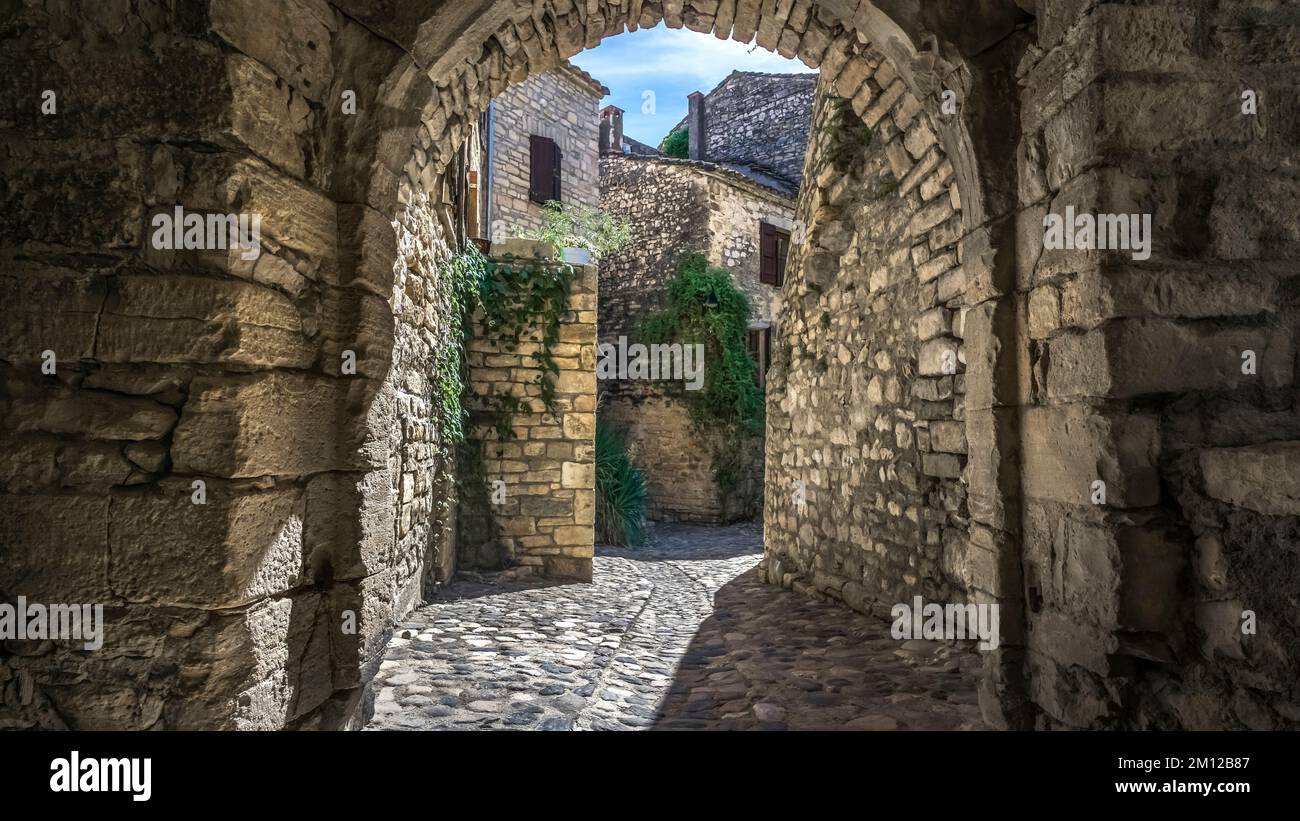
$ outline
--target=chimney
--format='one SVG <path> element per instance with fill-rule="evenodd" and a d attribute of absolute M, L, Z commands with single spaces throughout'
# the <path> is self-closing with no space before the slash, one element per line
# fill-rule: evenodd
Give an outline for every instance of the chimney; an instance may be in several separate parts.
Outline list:
<path fill-rule="evenodd" d="M 687 121 L 689 134 L 688 141 L 688 155 L 691 160 L 706 160 L 706 150 L 707 142 L 706 135 L 705 100 L 704 95 L 697 91 L 688 95 L 689 109 Z"/>
<path fill-rule="evenodd" d="M 624 110 L 613 105 L 609 105 L 601 110 L 600 155 L 623 154 L 623 118 Z"/>

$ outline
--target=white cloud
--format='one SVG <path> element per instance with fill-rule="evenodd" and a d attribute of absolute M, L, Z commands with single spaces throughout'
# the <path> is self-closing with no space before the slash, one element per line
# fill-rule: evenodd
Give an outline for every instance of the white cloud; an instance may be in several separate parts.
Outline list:
<path fill-rule="evenodd" d="M 733 70 L 786 73 L 815 71 L 796 60 L 791 60 L 756 46 L 680 29 L 660 28 L 616 36 L 593 50 L 581 54 L 574 60 L 590 73 L 606 83 L 628 78 L 642 78 L 647 81 L 693 84 L 708 91 Z"/>
<path fill-rule="evenodd" d="M 655 28 L 627 33 L 605 39 L 597 48 L 577 54 L 572 61 L 611 89 L 611 96 L 605 100 L 625 109 L 625 133 L 655 145 L 686 114 L 687 95 L 693 91 L 709 92 L 734 70 L 776 73 L 813 72 L 802 63 L 748 44 L 681 29 L 669 29 L 662 25 Z M 655 110 L 642 111 L 646 92 L 653 92 L 656 99 Z"/>

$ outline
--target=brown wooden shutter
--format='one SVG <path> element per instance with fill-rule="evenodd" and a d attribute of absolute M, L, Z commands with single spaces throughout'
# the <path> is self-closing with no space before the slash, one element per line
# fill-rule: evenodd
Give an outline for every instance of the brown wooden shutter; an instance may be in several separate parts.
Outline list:
<path fill-rule="evenodd" d="M 562 201 L 561 179 L 562 177 L 562 152 L 557 144 L 552 143 L 553 156 L 552 167 L 551 199 L 558 202 Z"/>
<path fill-rule="evenodd" d="M 783 286 L 784 282 L 786 269 L 790 248 L 790 236 L 788 232 L 779 230 L 775 230 L 776 240 L 776 271 L 775 284 L 779 287 Z"/>
<path fill-rule="evenodd" d="M 554 181 L 557 172 L 554 168 L 556 157 L 553 140 L 536 135 L 530 135 L 530 166 L 529 199 L 536 203 L 543 204 L 554 197 L 552 196 Z"/>
<path fill-rule="evenodd" d="M 776 230 L 775 226 L 761 221 L 760 226 L 760 282 L 774 285 L 778 285 L 778 266 Z"/>

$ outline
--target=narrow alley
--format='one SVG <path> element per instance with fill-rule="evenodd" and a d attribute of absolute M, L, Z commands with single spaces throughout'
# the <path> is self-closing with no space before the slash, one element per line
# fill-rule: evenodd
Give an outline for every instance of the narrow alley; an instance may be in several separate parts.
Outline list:
<path fill-rule="evenodd" d="M 462 576 L 401 625 L 375 681 L 376 705 L 369 729 L 875 729 L 981 729 L 975 690 L 980 660 L 977 653 L 935 642 L 891 640 L 888 622 L 758 581 L 756 567 L 762 555 L 761 530 L 752 523 L 720 528 L 661 524 L 651 544 L 637 549 L 597 548 L 593 584 L 551 584 L 502 576 Z"/>

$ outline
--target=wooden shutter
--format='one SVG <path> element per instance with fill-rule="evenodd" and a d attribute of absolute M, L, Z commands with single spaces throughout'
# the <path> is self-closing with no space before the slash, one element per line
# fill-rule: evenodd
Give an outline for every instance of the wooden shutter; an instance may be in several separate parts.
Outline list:
<path fill-rule="evenodd" d="M 553 154 L 552 167 L 551 199 L 558 202 L 562 201 L 561 181 L 562 175 L 562 152 L 558 145 L 552 142 L 551 146 Z"/>
<path fill-rule="evenodd" d="M 774 285 L 778 285 L 778 268 L 776 228 L 770 224 L 761 221 L 760 226 L 760 282 Z"/>
<path fill-rule="evenodd" d="M 776 248 L 776 272 L 775 283 L 778 287 L 783 286 L 790 247 L 790 233 L 778 229 L 774 231 L 776 238 L 775 244 Z"/>
<path fill-rule="evenodd" d="M 557 155 L 557 151 L 552 140 L 538 135 L 530 135 L 530 166 L 529 199 L 536 203 L 543 204 L 553 198 L 554 181 L 558 172 L 554 167 Z"/>

